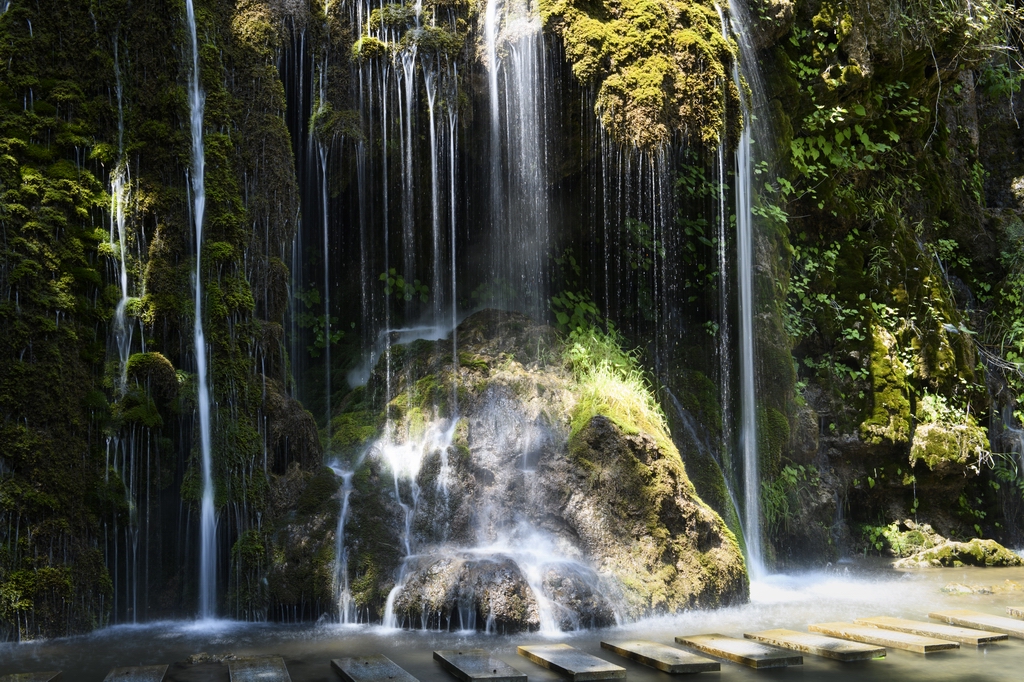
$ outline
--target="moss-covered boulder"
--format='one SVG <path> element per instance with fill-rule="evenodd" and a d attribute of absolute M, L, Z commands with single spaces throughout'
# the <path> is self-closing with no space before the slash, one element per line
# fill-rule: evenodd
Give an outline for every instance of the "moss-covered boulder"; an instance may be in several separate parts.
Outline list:
<path fill-rule="evenodd" d="M 973 423 L 955 424 L 927 423 L 918 426 L 915 430 L 910 455 L 911 466 L 921 461 L 931 470 L 950 469 L 961 471 L 973 468 L 976 473 L 984 455 L 988 450 L 988 439 L 984 429 Z"/>
<path fill-rule="evenodd" d="M 647 149 L 667 146 L 678 133 L 714 147 L 724 140 L 723 131 L 729 127 L 732 140 L 739 128 L 739 94 L 731 77 L 734 50 L 722 34 L 722 20 L 714 3 L 695 0 L 609 0 L 605 2 L 581 2 L 577 0 L 542 0 L 540 10 L 546 29 L 560 35 L 565 45 L 565 53 L 576 77 L 596 89 L 595 111 L 615 142 Z"/>
<path fill-rule="evenodd" d="M 450 340 L 420 341 L 387 349 L 367 383 L 343 401 L 333 423 L 360 425 L 345 436 L 345 459 L 354 469 L 344 540 L 352 596 L 359 612 L 400 625 L 419 627 L 473 627 L 505 631 L 609 625 L 626 618 L 744 601 L 749 593 L 745 567 L 736 539 L 720 518 L 697 497 L 650 388 L 631 359 L 612 342 L 576 338 L 568 344 L 551 329 L 519 314 L 485 311 L 471 316 L 456 329 L 457 351 Z M 335 535 L 327 532 L 309 543 L 333 550 Z M 337 514 L 342 498 L 337 492 L 321 513 Z"/>
<path fill-rule="evenodd" d="M 947 541 L 895 562 L 893 567 L 902 568 L 952 567 L 973 566 L 989 567 L 998 566 L 1024 566 L 1024 559 L 993 540 L 976 538 L 966 542 Z"/>

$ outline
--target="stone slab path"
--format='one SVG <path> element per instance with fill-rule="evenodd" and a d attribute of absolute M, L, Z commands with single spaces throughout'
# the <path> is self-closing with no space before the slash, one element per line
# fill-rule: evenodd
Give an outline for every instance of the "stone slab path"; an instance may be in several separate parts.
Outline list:
<path fill-rule="evenodd" d="M 702 635 L 680 636 L 675 637 L 676 642 L 710 655 L 757 669 L 776 668 L 803 664 L 803 657 L 788 651 L 750 640 L 730 637 L 715 633 Z"/>
<path fill-rule="evenodd" d="M 615 641 L 601 641 L 601 647 L 629 659 L 665 672 L 676 674 L 718 671 L 721 667 L 719 662 L 671 646 L 644 640 L 617 640 Z"/>

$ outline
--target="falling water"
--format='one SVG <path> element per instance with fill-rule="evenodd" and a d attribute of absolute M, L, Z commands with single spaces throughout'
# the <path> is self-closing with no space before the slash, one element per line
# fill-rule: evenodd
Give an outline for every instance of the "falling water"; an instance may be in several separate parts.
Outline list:
<path fill-rule="evenodd" d="M 754 260 L 752 205 L 752 178 L 753 174 L 752 151 L 752 105 L 745 93 L 744 80 L 754 88 L 758 82 L 757 76 L 750 73 L 756 69 L 756 55 L 747 38 L 745 15 L 737 3 L 729 3 L 733 29 L 741 48 L 741 59 L 734 63 L 733 78 L 740 95 L 744 126 L 736 151 L 736 166 L 735 197 L 737 240 L 737 265 L 739 289 L 740 376 L 741 411 L 740 441 L 743 457 L 744 483 L 744 532 L 748 555 L 748 569 L 753 578 L 764 574 L 760 517 L 760 483 L 757 441 L 755 375 L 754 301 L 753 288 Z M 741 60 L 746 70 L 741 76 L 740 68 Z"/>
<path fill-rule="evenodd" d="M 458 314 L 456 258 L 457 254 L 456 181 L 456 157 L 458 117 L 455 102 L 456 98 L 453 92 L 453 103 L 449 105 L 448 110 L 449 175 L 450 195 L 449 204 L 450 212 L 451 284 L 451 300 L 452 330 L 451 334 L 453 371 L 452 398 L 453 412 L 458 412 L 458 392 L 457 388 L 459 360 L 458 355 L 457 334 Z M 457 83 L 457 72 L 453 66 L 453 81 Z"/>
<path fill-rule="evenodd" d="M 214 617 L 216 604 L 216 524 L 212 476 L 211 409 L 207 370 L 207 354 L 202 323 L 202 300 L 201 259 L 203 240 L 203 224 L 205 208 L 205 165 L 203 127 L 205 96 L 199 84 L 199 68 L 198 43 L 193 0 L 186 0 L 187 18 L 189 24 L 192 52 L 192 68 L 190 73 L 189 94 L 191 117 L 192 157 L 191 178 L 196 251 L 196 263 L 194 277 L 195 303 L 194 341 L 198 380 L 198 398 L 202 463 L 202 488 L 199 577 L 200 593 L 199 614 L 202 619 Z"/>
<path fill-rule="evenodd" d="M 127 237 L 126 210 L 130 188 L 130 174 L 127 164 L 124 160 L 124 122 L 123 93 L 118 54 L 118 42 L 115 37 L 113 50 L 114 58 L 115 89 L 118 111 L 118 161 L 111 177 L 111 215 L 110 246 L 114 247 L 115 234 L 118 241 L 120 275 L 119 279 L 121 295 L 115 310 L 114 334 L 119 355 L 119 371 L 117 389 L 123 396 L 127 383 L 127 363 L 131 348 L 133 326 L 128 324 L 126 313 L 129 296 L 129 280 L 127 266 Z"/>
<path fill-rule="evenodd" d="M 489 180 L 490 218 L 492 234 L 500 231 L 503 223 L 502 211 L 504 200 L 503 180 L 500 141 L 500 106 L 498 80 L 500 64 L 497 57 L 498 17 L 499 0 L 487 0 L 484 19 L 484 33 L 487 62 L 490 123 L 489 144 Z M 502 243 L 499 239 L 491 256 L 501 262 L 505 259 L 500 247 Z"/>
<path fill-rule="evenodd" d="M 398 577 L 386 600 L 383 623 L 386 628 L 397 628 L 399 624 L 394 608 L 396 598 L 405 587 L 409 560 L 414 558 L 412 524 L 419 507 L 420 493 L 417 477 L 426 456 L 434 452 L 445 453 L 451 445 L 455 434 L 456 421 L 451 419 L 448 423 L 438 422 L 431 425 L 421 439 L 396 442 L 392 433 L 385 433 L 371 449 L 377 452 L 394 476 L 395 498 L 403 512 L 403 527 L 400 540 L 404 551 L 403 563 Z M 410 489 L 409 500 L 403 500 L 401 490 L 402 482 L 408 482 Z"/>
<path fill-rule="evenodd" d="M 335 593 L 337 597 L 339 616 L 340 621 L 345 624 L 357 622 L 356 606 L 350 588 L 348 565 L 348 553 L 345 543 L 345 527 L 349 514 L 349 501 L 353 489 L 352 482 L 354 471 L 345 471 L 332 466 L 335 473 L 342 481 L 342 500 L 336 533 L 335 562 Z"/>
<path fill-rule="evenodd" d="M 129 186 L 129 172 L 126 164 L 119 163 L 115 169 L 111 179 L 111 225 L 110 240 L 113 248 L 115 232 L 118 242 L 120 276 L 119 279 L 121 295 L 115 310 L 114 332 L 119 356 L 119 371 L 117 387 L 120 394 L 125 394 L 127 383 L 127 364 L 131 349 L 133 326 L 128 324 L 126 311 L 129 298 L 129 280 L 126 261 L 127 257 L 126 206 L 128 202 Z"/>
<path fill-rule="evenodd" d="M 496 280 L 499 307 L 520 309 L 539 317 L 546 312 L 547 259 L 550 255 L 549 234 L 550 217 L 547 162 L 547 91 L 545 79 L 545 53 L 541 21 L 536 9 L 521 2 L 507 2 L 499 7 L 499 0 L 488 0 L 484 19 L 484 34 L 490 98 L 490 273 Z M 499 57 L 499 46 L 508 50 L 505 58 Z"/>
<path fill-rule="evenodd" d="M 723 137 L 717 151 L 716 167 L 718 184 L 717 191 L 718 207 L 717 236 L 719 312 L 719 325 L 718 336 L 719 386 L 722 413 L 721 464 L 730 495 L 734 497 L 735 471 L 732 455 L 734 430 L 732 401 L 726 398 L 733 394 L 732 353 L 732 331 L 729 290 L 730 275 L 729 270 L 729 213 L 726 200 L 727 190 L 727 167 L 726 160 L 728 143 Z M 720 6 L 716 4 L 721 24 L 722 36 L 728 39 L 728 26 L 726 18 Z"/>
<path fill-rule="evenodd" d="M 328 215 L 328 158 L 326 144 L 318 141 L 316 145 L 320 167 L 321 187 L 321 202 L 323 237 L 323 259 L 324 293 L 323 297 L 324 315 L 324 351 L 325 367 L 324 378 L 325 386 L 326 440 L 330 444 L 331 434 L 331 396 L 332 392 L 331 377 L 331 345 L 330 270 L 329 243 L 330 225 Z"/>

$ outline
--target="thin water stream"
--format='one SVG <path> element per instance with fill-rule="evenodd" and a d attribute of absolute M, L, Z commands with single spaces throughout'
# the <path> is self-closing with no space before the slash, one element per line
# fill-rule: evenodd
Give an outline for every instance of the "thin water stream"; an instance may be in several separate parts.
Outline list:
<path fill-rule="evenodd" d="M 808 623 L 847 620 L 876 614 L 927 620 L 930 610 L 963 608 L 1003 615 L 1006 605 L 1024 602 L 1024 591 L 1004 589 L 1014 583 L 1024 586 L 1024 569 L 940 569 L 916 572 L 896 572 L 876 562 L 860 562 L 822 571 L 770 577 L 753 583 L 749 605 L 652 619 L 612 628 L 544 636 L 532 632 L 513 636 L 477 633 L 397 630 L 362 625 L 290 625 L 220 621 L 170 621 L 111 627 L 86 636 L 33 643 L 0 645 L 0 673 L 61 668 L 78 682 L 99 682 L 113 666 L 171 662 L 170 681 L 228 680 L 227 669 L 223 664 L 186 665 L 182 662 L 193 653 L 284 656 L 294 682 L 339 680 L 330 668 L 330 658 L 382 652 L 423 682 L 451 682 L 452 678 L 430 659 L 433 649 L 483 647 L 538 682 L 562 679 L 516 655 L 515 646 L 557 639 L 625 667 L 634 682 L 666 682 L 668 675 L 621 659 L 600 648 L 602 638 L 641 638 L 671 644 L 675 635 L 717 632 L 735 637 L 755 630 L 784 627 L 804 631 Z M 720 673 L 702 674 L 702 678 L 741 682 L 766 679 L 851 681 L 922 680 L 990 681 L 1019 679 L 1024 660 L 1024 641 L 1012 640 L 979 648 L 970 647 L 924 656 L 890 649 L 885 659 L 846 664 L 806 655 L 804 666 L 762 672 L 725 662 Z M 950 581 L 996 587 L 994 594 L 952 595 L 940 589 Z"/>
<path fill-rule="evenodd" d="M 187 0 L 186 7 L 191 40 L 192 65 L 189 81 L 189 97 L 191 118 L 192 162 L 190 173 L 193 207 L 193 220 L 195 229 L 196 261 L 194 276 L 195 303 L 194 330 L 194 346 L 198 384 L 198 403 L 202 465 L 202 491 L 200 533 L 199 579 L 200 590 L 199 613 L 202 618 L 212 618 L 216 612 L 216 522 L 212 473 L 211 405 L 207 366 L 207 352 L 203 328 L 201 264 L 205 207 L 205 160 L 203 123 L 205 96 L 199 81 L 199 50 L 193 1 Z"/>

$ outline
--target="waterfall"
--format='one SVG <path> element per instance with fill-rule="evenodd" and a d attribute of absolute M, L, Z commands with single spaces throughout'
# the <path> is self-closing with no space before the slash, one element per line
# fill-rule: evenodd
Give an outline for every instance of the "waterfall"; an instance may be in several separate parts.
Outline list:
<path fill-rule="evenodd" d="M 489 229 L 488 254 L 494 301 L 501 308 L 522 310 L 535 316 L 543 316 L 547 311 L 547 260 L 549 256 L 550 200 L 548 186 L 547 94 L 545 53 L 541 21 L 536 9 L 516 0 L 500 5 L 500 0 L 488 0 L 484 18 L 484 36 L 487 61 L 490 120 L 489 143 Z M 501 56 L 498 48 L 503 48 L 506 54 Z"/>
<path fill-rule="evenodd" d="M 732 333 L 729 290 L 729 214 L 726 201 L 727 189 L 727 168 L 726 164 L 727 144 L 724 130 L 716 155 L 718 214 L 717 233 L 719 316 L 718 344 L 717 349 L 720 374 L 719 379 L 722 430 L 721 463 L 726 482 L 729 488 L 730 496 L 734 497 L 735 470 L 732 458 L 733 426 L 732 401 L 727 397 L 733 394 L 732 377 Z M 728 27 L 726 18 L 720 6 L 716 4 L 721 24 L 722 36 L 728 39 Z"/>
<path fill-rule="evenodd" d="M 113 250 L 115 233 L 118 241 L 120 298 L 115 310 L 114 333 L 119 356 L 119 373 L 116 387 L 120 395 L 125 394 L 127 381 L 127 363 L 131 350 L 133 326 L 128 324 L 126 312 L 129 296 L 129 279 L 127 265 L 127 236 L 126 213 L 130 189 L 130 175 L 128 166 L 124 159 L 124 124 L 123 91 L 119 63 L 118 42 L 115 37 L 113 49 L 114 59 L 115 91 L 118 113 L 118 160 L 111 176 L 111 216 L 110 245 Z"/>
<path fill-rule="evenodd" d="M 335 592 L 337 600 L 340 622 L 344 624 L 354 623 L 357 619 L 356 606 L 351 593 L 348 566 L 348 553 L 345 544 L 345 527 L 349 514 L 349 500 L 353 489 L 352 482 L 354 470 L 345 471 L 332 466 L 333 471 L 342 481 L 342 500 L 336 533 L 335 548 Z"/>
<path fill-rule="evenodd" d="M 498 12 L 499 0 L 487 0 L 484 19 L 484 34 L 487 65 L 490 122 L 489 137 L 489 190 L 490 228 L 493 235 L 502 229 L 502 211 L 504 196 L 500 140 L 500 108 L 498 78 L 500 65 L 497 55 L 498 24 L 499 20 Z M 504 255 L 500 247 L 503 243 L 499 241 L 492 248 L 491 258 L 500 263 L 504 261 Z"/>
<path fill-rule="evenodd" d="M 207 355 L 202 322 L 202 297 L 201 258 L 203 242 L 203 224 L 205 208 L 205 167 L 203 122 L 205 95 L 199 83 L 199 68 L 198 43 L 193 0 L 186 0 L 187 18 L 190 31 L 192 54 L 192 65 L 189 84 L 189 97 L 191 117 L 192 163 L 190 174 L 193 204 L 193 218 L 195 231 L 196 261 L 194 276 L 195 304 L 194 339 L 198 384 L 198 399 L 202 464 L 202 488 L 199 575 L 200 596 L 199 603 L 199 616 L 204 619 L 214 617 L 216 608 L 216 524 L 212 475 L 211 403 L 207 369 Z"/>
<path fill-rule="evenodd" d="M 457 385 L 459 364 L 457 338 L 458 309 L 457 290 L 457 242 L 456 237 L 457 233 L 456 202 L 457 197 L 456 182 L 456 158 L 458 118 L 456 106 L 453 102 L 448 108 L 449 175 L 450 194 L 449 205 L 450 211 L 451 285 L 452 359 L 453 363 L 452 396 L 453 414 L 458 412 L 458 394 Z M 453 82 L 457 83 L 457 71 L 453 68 Z"/>
<path fill-rule="evenodd" d="M 756 53 L 748 38 L 746 10 L 737 3 L 729 3 L 733 32 L 740 46 L 740 58 L 734 63 L 733 79 L 739 92 L 744 124 L 736 152 L 735 195 L 739 308 L 740 392 L 740 442 L 743 456 L 744 488 L 743 523 L 748 555 L 748 570 L 753 578 L 764 574 L 763 547 L 760 516 L 760 486 L 756 414 L 754 301 L 753 284 L 754 269 L 753 218 L 753 152 L 754 104 L 746 94 L 744 81 L 748 84 L 755 99 L 762 90 L 758 73 Z M 741 63 L 744 69 L 741 75 Z"/>
<path fill-rule="evenodd" d="M 128 201 L 130 181 L 128 165 L 119 161 L 111 177 L 111 221 L 110 244 L 113 248 L 115 233 L 118 241 L 120 298 L 115 309 L 114 332 L 119 358 L 119 372 L 116 385 L 118 393 L 123 395 L 127 388 L 127 364 L 131 349 L 133 326 L 127 321 L 127 306 L 129 299 L 129 279 L 127 267 L 127 240 L 126 207 Z"/>

